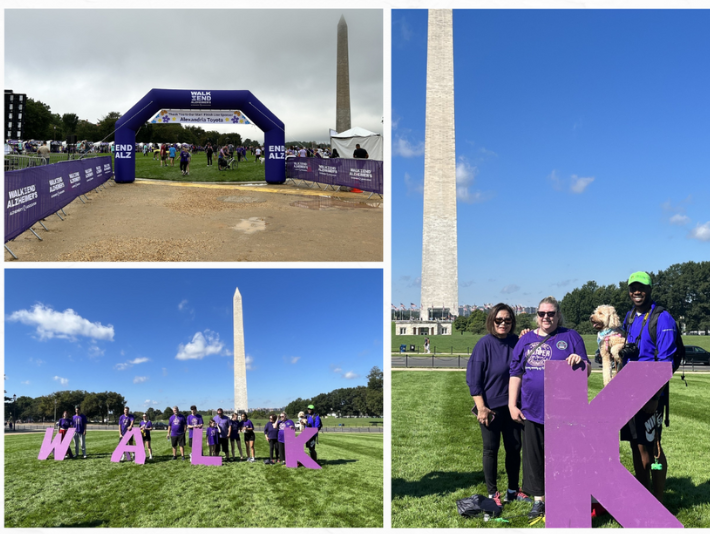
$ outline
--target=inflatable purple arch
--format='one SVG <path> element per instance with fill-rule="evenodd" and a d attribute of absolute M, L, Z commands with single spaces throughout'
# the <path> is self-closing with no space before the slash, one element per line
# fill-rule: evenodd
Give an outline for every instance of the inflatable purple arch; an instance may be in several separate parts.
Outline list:
<path fill-rule="evenodd" d="M 137 130 L 157 112 L 163 109 L 198 110 L 241 110 L 248 117 L 250 121 L 264 132 L 265 179 L 267 183 L 276 184 L 285 183 L 285 133 L 283 123 L 257 99 L 248 90 L 219 90 L 213 91 L 193 90 L 153 89 L 116 122 L 115 143 L 115 182 L 120 183 L 132 183 L 135 179 L 135 142 Z"/>

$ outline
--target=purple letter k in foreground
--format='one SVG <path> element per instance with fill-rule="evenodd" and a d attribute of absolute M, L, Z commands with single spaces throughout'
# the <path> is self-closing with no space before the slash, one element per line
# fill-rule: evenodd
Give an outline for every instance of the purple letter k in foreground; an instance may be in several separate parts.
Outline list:
<path fill-rule="evenodd" d="M 672 376 L 671 362 L 630 362 L 589 404 L 588 399 L 586 369 L 573 369 L 562 361 L 547 361 L 545 370 L 545 453 L 546 503 L 546 526 L 556 528 L 591 528 L 590 497 L 594 496 L 624 528 L 683 528 L 682 524 L 621 464 L 619 457 L 619 431 Z"/>
<path fill-rule="evenodd" d="M 321 467 L 304 452 L 304 447 L 307 441 L 317 434 L 318 430 L 315 428 L 305 428 L 296 438 L 295 429 L 288 427 L 284 429 L 285 452 L 286 460 L 286 467 L 297 467 L 300 462 L 304 467 L 312 469 L 321 469 Z"/>

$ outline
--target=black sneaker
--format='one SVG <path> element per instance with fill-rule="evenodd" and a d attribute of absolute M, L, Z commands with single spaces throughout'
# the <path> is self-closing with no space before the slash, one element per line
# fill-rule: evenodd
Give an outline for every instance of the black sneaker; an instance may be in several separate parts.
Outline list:
<path fill-rule="evenodd" d="M 535 501 L 531 510 L 528 515 L 528 519 L 534 519 L 538 517 L 541 517 L 545 515 L 545 505 L 544 501 Z"/>
<path fill-rule="evenodd" d="M 534 501 L 522 491 L 519 487 L 516 493 L 509 490 L 506 493 L 503 499 L 503 503 L 509 503 L 517 501 L 522 501 L 531 503 Z"/>
<path fill-rule="evenodd" d="M 172 460 L 173 458 L 173 460 L 177 460 L 177 456 L 173 456 Z"/>

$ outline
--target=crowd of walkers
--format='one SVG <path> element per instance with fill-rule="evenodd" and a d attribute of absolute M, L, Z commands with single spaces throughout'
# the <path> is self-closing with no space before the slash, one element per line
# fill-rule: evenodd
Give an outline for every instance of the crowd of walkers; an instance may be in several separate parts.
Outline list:
<path fill-rule="evenodd" d="M 529 516 L 532 520 L 545 515 L 545 481 L 544 380 L 545 362 L 549 360 L 563 360 L 573 367 L 584 366 L 588 377 L 591 369 L 584 342 L 575 330 L 564 328 L 559 303 L 554 297 L 546 297 L 537 305 L 537 329 L 521 331 L 520 336 L 515 335 L 516 315 L 509 305 L 501 303 L 491 308 L 486 321 L 487 334 L 476 345 L 467 366 L 467 381 L 474 405 L 473 410 L 479 423 L 483 444 L 482 459 L 484 476 L 489 496 L 499 506 L 517 499 L 533 503 Z M 672 316 L 665 309 L 655 310 L 657 306 L 651 297 L 652 281 L 646 272 L 635 272 L 628 278 L 629 295 L 633 308 L 626 316 L 623 327 L 626 343 L 631 349 L 623 356 L 623 363 L 630 361 L 654 361 L 673 362 L 676 352 L 680 350 L 678 340 L 680 333 Z M 664 386 L 621 430 L 620 440 L 630 442 L 636 479 L 662 503 L 667 469 L 666 457 L 661 444 L 663 412 L 668 407 L 668 392 Z M 507 477 L 507 489 L 501 494 L 497 484 L 498 454 L 501 438 L 505 449 L 505 470 Z M 658 314 L 657 336 L 652 335 L 644 326 L 654 313 Z M 597 501 L 591 504 L 592 517 L 604 515 L 606 511 Z M 519 486 L 522 448 L 523 485 Z"/>
<path fill-rule="evenodd" d="M 178 460 L 178 449 L 181 457 L 185 461 L 185 447 L 193 448 L 193 434 L 195 429 L 205 429 L 208 450 L 203 456 L 219 456 L 223 454 L 226 462 L 242 461 L 255 462 L 256 456 L 256 428 L 245 412 L 232 414 L 231 418 L 224 415 L 222 408 L 217 409 L 217 414 L 208 421 L 206 425 L 196 406 L 192 405 L 188 416 L 181 414 L 177 406 L 173 406 L 173 415 L 169 417 L 166 439 L 170 440 L 173 460 Z M 298 425 L 283 412 L 278 415 L 271 415 L 263 430 L 264 438 L 269 446 L 269 457 L 264 463 L 273 465 L 285 462 L 286 457 L 285 440 L 285 429 L 322 428 L 321 420 L 313 405 L 309 405 L 307 413 L 299 412 Z M 149 459 L 153 459 L 152 441 L 151 434 L 156 429 L 146 414 L 142 414 L 142 420 L 137 423 L 135 415 L 131 413 L 129 407 L 125 407 L 118 423 L 119 442 L 137 425 L 141 432 L 143 442 Z M 70 419 L 66 411 L 58 422 L 59 434 L 64 438 L 69 428 L 74 428 L 75 455 L 69 446 L 67 454 L 71 459 L 79 456 L 79 447 L 81 447 L 83 458 L 87 458 L 85 440 L 87 425 L 87 419 L 76 406 L 76 415 Z M 317 461 L 316 448 L 318 433 L 306 443 L 311 459 Z M 130 453 L 125 453 L 120 462 L 135 460 Z M 132 436 L 127 444 L 134 445 L 135 440 Z"/>

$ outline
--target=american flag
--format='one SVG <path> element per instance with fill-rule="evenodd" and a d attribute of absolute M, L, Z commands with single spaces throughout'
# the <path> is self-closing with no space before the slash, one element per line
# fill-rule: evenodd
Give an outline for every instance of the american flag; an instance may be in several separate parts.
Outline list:
<path fill-rule="evenodd" d="M 405 310 L 406 308 L 404 304 L 400 303 L 400 306 L 401 310 Z"/>
<path fill-rule="evenodd" d="M 410 303 L 410 307 L 412 310 L 416 310 L 417 309 L 415 304 L 414 303 Z"/>
<path fill-rule="evenodd" d="M 398 308 L 393 304 L 391 304 L 392 309 L 395 310 Z"/>

